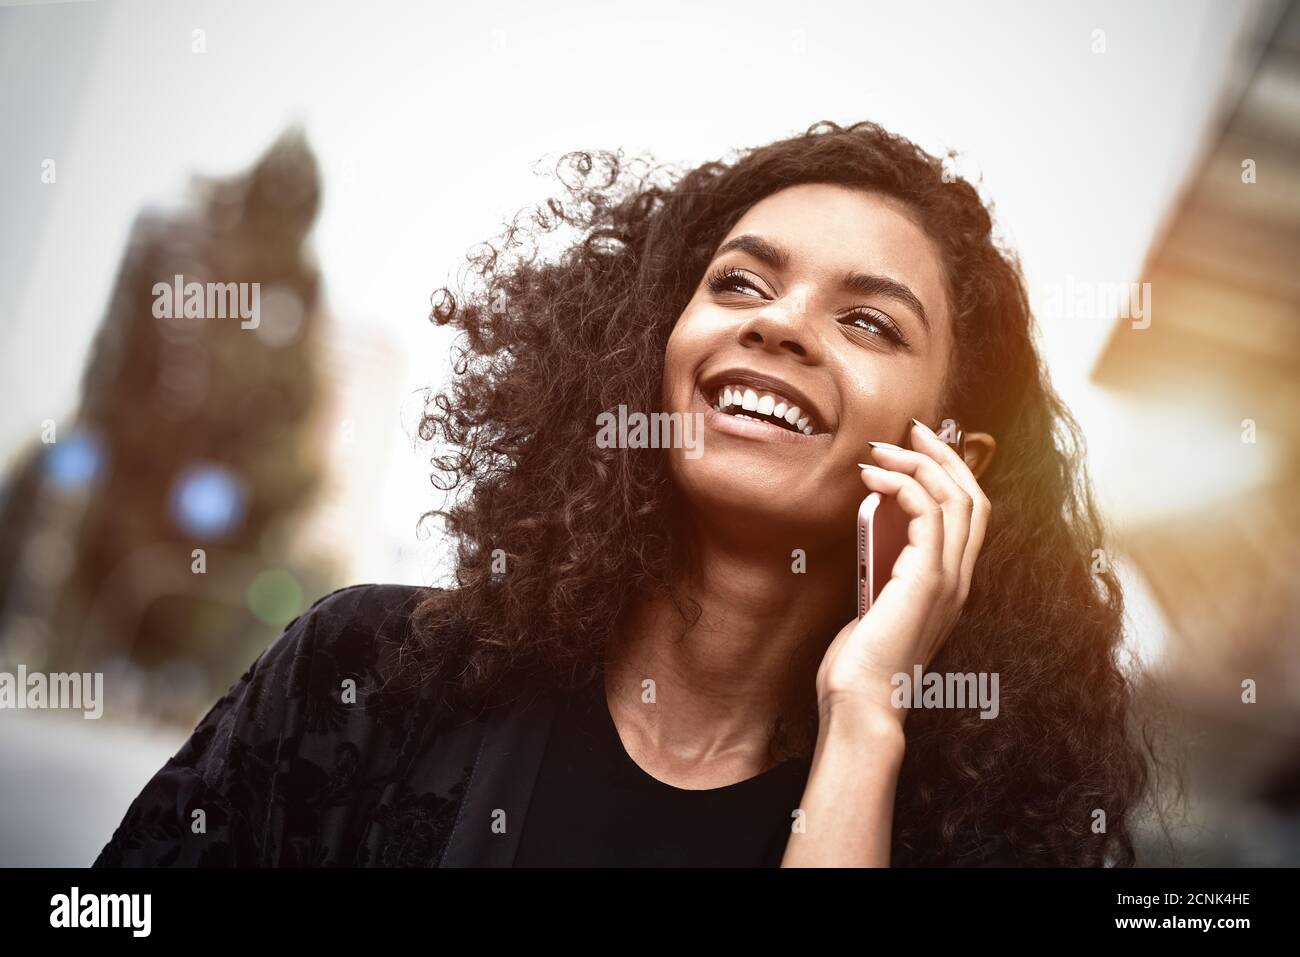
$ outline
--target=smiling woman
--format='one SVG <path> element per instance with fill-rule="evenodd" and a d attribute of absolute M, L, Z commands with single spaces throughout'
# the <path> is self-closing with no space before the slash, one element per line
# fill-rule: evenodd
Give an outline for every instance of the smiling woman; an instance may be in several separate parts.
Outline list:
<path fill-rule="evenodd" d="M 240 827 L 236 859 L 319 863 L 812 865 L 1133 864 L 1131 820 L 1147 785 L 1149 753 L 1129 722 L 1132 685 L 1117 663 L 1124 603 L 1114 574 L 1089 567 L 1104 531 L 1090 494 L 1078 428 L 1052 390 L 1033 345 L 1033 322 L 1016 259 L 993 243 L 991 216 L 969 183 L 946 176 L 941 160 L 873 124 L 819 124 L 799 135 L 659 181 L 616 154 L 571 153 L 560 167 L 567 191 L 487 247 L 471 292 L 442 290 L 433 317 L 462 330 L 454 381 L 428 403 L 420 434 L 438 445 L 438 481 L 467 493 L 439 515 L 457 542 L 455 587 L 434 590 L 358 587 L 318 604 L 207 718 L 151 801 L 146 790 L 103 859 L 148 864 L 197 839 L 178 826 L 161 846 L 143 830 L 205 796 Z M 855 515 L 868 490 L 894 497 L 908 521 L 908 542 L 871 611 L 856 618 Z M 598 441 L 594 424 L 614 409 L 703 416 L 702 453 Z M 1001 690 L 985 707 L 898 707 L 891 682 L 924 669 Z M 565 223 L 582 235 L 557 261 L 508 256 Z M 952 416 L 966 427 L 962 457 L 927 428 Z M 361 707 L 340 709 L 332 698 L 349 675 Z M 307 797 L 328 781 L 328 800 Z"/>

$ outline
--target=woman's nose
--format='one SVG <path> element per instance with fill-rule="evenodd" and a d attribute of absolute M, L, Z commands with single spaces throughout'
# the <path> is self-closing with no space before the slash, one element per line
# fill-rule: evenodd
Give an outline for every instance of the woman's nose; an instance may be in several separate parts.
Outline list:
<path fill-rule="evenodd" d="M 808 319 L 807 294 L 800 289 L 771 302 L 753 314 L 740 328 L 738 338 L 743 345 L 762 348 L 774 352 L 787 352 L 804 359 L 814 358 L 817 350 L 815 333 Z"/>

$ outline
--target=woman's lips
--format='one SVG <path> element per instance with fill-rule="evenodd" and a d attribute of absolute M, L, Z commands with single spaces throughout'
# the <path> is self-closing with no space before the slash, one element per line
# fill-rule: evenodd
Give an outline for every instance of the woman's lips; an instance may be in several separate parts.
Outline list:
<path fill-rule="evenodd" d="M 696 385 L 693 396 L 692 411 L 703 412 L 706 429 L 734 436 L 767 442 L 805 445 L 829 442 L 832 437 L 829 433 L 806 434 L 789 430 L 771 423 L 742 418 L 716 411 Z"/>

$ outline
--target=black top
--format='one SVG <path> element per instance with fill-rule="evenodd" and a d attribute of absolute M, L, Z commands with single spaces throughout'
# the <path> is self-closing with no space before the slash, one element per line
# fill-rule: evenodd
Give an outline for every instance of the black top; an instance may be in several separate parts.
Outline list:
<path fill-rule="evenodd" d="M 682 790 L 656 780 L 635 764 L 623 747 L 604 698 L 603 682 L 572 698 L 540 694 L 541 706 L 507 706 L 472 715 L 459 711 L 441 675 L 401 692 L 384 682 L 381 664 L 404 640 L 412 611 L 430 590 L 401 585 L 358 585 L 326 595 L 291 623 L 198 723 L 190 738 L 142 788 L 93 866 L 494 866 L 552 864 L 779 864 L 808 769 L 809 759 L 788 762 L 729 787 L 700 791 Z M 501 810 L 524 826 L 498 834 L 493 823 Z M 979 855 L 986 864 L 1014 864 L 1009 857 Z"/>
<path fill-rule="evenodd" d="M 730 867 L 779 866 L 809 771 L 809 758 L 786 761 L 746 780 L 728 786 L 702 790 L 682 789 L 660 781 L 638 766 L 625 749 L 608 708 L 602 681 L 597 681 L 565 701 L 549 738 L 515 861 L 515 866 L 699 866 Z"/>
<path fill-rule="evenodd" d="M 447 762 L 434 745 L 464 719 L 444 707 L 436 680 L 416 694 L 391 691 L 380 678 L 380 652 L 400 646 L 412 611 L 427 591 L 409 586 L 359 585 L 327 595 L 293 621 L 202 719 L 181 748 L 145 785 L 92 866 L 437 866 L 457 818 L 475 755 Z M 355 697 L 343 693 L 349 681 L 355 684 Z"/>

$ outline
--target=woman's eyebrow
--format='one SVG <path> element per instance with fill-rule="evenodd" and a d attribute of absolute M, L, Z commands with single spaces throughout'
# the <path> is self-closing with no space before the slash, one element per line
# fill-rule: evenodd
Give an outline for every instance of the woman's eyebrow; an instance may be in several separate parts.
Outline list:
<path fill-rule="evenodd" d="M 784 269 L 789 261 L 789 255 L 787 251 L 754 234 L 741 234 L 724 243 L 716 252 L 715 259 L 731 251 L 741 251 L 750 254 L 772 268 L 778 270 Z"/>
<path fill-rule="evenodd" d="M 931 331 L 930 324 L 923 305 L 919 299 L 905 284 L 886 276 L 849 272 L 842 275 L 840 282 L 841 287 L 864 296 L 882 295 L 901 302 L 916 314 L 928 336 Z"/>
<path fill-rule="evenodd" d="M 897 300 L 912 310 L 918 317 L 928 335 L 931 329 L 923 304 L 908 286 L 890 277 L 849 271 L 841 275 L 839 282 L 840 288 L 865 296 L 881 295 Z M 759 236 L 752 234 L 742 234 L 725 242 L 716 252 L 715 259 L 729 252 L 736 251 L 745 252 L 776 270 L 784 270 L 790 260 L 790 255 L 785 249 Z"/>

